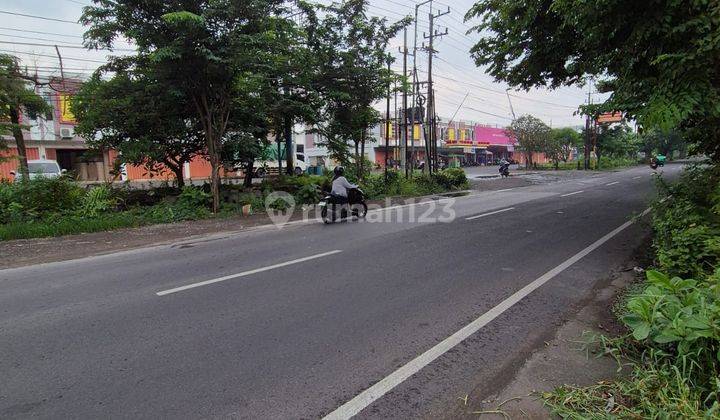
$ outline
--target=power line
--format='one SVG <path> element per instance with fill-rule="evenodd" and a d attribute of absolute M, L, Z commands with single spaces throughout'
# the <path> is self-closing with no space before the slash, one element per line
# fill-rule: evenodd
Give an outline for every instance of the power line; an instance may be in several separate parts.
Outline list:
<path fill-rule="evenodd" d="M 49 35 L 67 37 L 77 38 L 82 39 L 83 37 L 79 35 L 63 34 L 51 32 L 38 31 L 22 29 L 17 28 L 5 27 L 0 27 L 0 30 L 7 30 L 20 32 L 40 34 L 43 35 Z"/>
<path fill-rule="evenodd" d="M 0 52 L 15 54 L 24 54 L 34 56 L 43 57 L 47 57 L 57 59 L 57 55 L 52 55 L 32 52 L 22 51 L 16 51 L 10 50 L 0 49 Z M 67 57 L 63 56 L 63 60 L 79 61 L 86 62 L 90 62 L 103 64 L 107 64 L 109 62 L 104 61 L 88 59 L 71 57 Z"/>
<path fill-rule="evenodd" d="M 40 16 L 20 13 L 12 12 L 1 10 L 0 9 L 0 14 L 5 14 L 26 17 L 50 21 L 53 21 L 66 23 L 79 24 L 78 22 L 74 21 L 67 20 Z"/>
<path fill-rule="evenodd" d="M 58 42 L 57 40 L 54 39 L 42 38 L 26 36 L 11 34 L 0 33 L 0 36 L 15 38 L 26 39 L 37 41 Z M 70 42 L 71 41 L 58 41 L 60 42 L 64 44 L 66 44 Z"/>
<path fill-rule="evenodd" d="M 30 43 L 20 42 L 0 41 L 0 44 L 4 44 L 21 45 L 30 46 L 51 47 L 55 47 L 56 44 L 52 44 Z M 65 48 L 80 49 L 87 50 L 87 48 L 83 46 L 66 45 L 56 45 L 60 48 Z M 130 49 L 115 49 L 99 48 L 99 50 L 115 51 L 122 52 L 136 52 L 136 50 Z"/>

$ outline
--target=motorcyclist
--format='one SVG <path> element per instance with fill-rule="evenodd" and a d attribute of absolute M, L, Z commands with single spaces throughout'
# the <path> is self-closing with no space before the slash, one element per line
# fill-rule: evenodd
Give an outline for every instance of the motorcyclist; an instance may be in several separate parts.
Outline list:
<path fill-rule="evenodd" d="M 510 164 L 505 158 L 501 158 L 500 164 L 499 171 L 502 176 L 509 176 L 509 168 Z"/>
<path fill-rule="evenodd" d="M 348 181 L 344 176 L 345 171 L 342 166 L 338 166 L 334 168 L 334 177 L 332 182 L 332 186 L 331 195 L 333 198 L 334 204 L 348 204 L 348 190 L 358 188 L 358 185 L 353 184 Z"/>

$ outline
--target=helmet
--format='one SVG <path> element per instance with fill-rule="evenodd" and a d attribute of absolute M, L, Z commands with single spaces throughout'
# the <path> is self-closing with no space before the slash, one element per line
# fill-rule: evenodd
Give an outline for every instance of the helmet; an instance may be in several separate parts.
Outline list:
<path fill-rule="evenodd" d="M 338 166 L 334 168 L 334 174 L 337 176 L 343 176 L 345 172 L 345 171 L 344 167 L 340 166 Z"/>

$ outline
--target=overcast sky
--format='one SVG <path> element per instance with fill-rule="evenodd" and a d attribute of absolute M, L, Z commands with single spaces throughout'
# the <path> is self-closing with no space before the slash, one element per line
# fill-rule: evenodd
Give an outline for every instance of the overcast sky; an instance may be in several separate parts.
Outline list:
<path fill-rule="evenodd" d="M 471 24 L 463 23 L 463 17 L 475 0 L 443 0 L 434 2 L 435 13 L 447 11 L 449 5 L 451 13 L 435 20 L 439 30 L 449 29 L 449 35 L 436 41 L 437 56 L 434 62 L 434 71 L 438 114 L 448 120 L 459 109 L 456 118 L 480 123 L 503 126 L 510 123 L 512 115 L 505 91 L 508 85 L 496 82 L 481 69 L 476 67 L 468 52 L 479 36 L 475 34 L 465 35 Z M 77 22 L 83 6 L 89 4 L 91 0 L 5 0 L 0 8 L 0 52 L 17 52 L 26 64 L 38 67 L 40 74 L 59 74 L 57 57 L 54 47 L 23 44 L 58 44 L 68 73 L 90 73 L 105 61 L 108 52 L 88 51 L 81 48 L 83 29 Z M 572 114 L 587 98 L 587 91 L 580 87 L 572 88 L 564 87 L 556 91 L 538 90 L 527 92 L 511 92 L 511 99 L 516 115 L 533 114 L 554 127 L 583 125 L 583 119 Z M 390 21 L 396 21 L 409 14 L 414 14 L 415 4 L 422 0 L 370 0 L 369 15 L 385 17 Z M 422 42 L 422 32 L 428 32 L 429 6 L 420 9 L 418 44 Z M 403 41 L 401 33 L 391 44 L 397 60 L 393 67 L 399 71 L 403 70 L 401 56 L 398 50 Z M 427 65 L 427 54 L 421 52 L 418 56 L 418 66 L 421 78 L 426 77 Z M 64 22 L 19 16 L 1 12 L 26 14 L 72 22 Z M 121 43 L 119 49 L 132 47 Z M 412 27 L 409 36 L 409 43 L 412 44 Z M 331 0 L 318 0 L 326 5 Z M 602 99 L 596 94 L 594 100 Z M 465 103 L 460 107 L 467 93 Z M 119 50 L 116 54 L 126 53 Z"/>

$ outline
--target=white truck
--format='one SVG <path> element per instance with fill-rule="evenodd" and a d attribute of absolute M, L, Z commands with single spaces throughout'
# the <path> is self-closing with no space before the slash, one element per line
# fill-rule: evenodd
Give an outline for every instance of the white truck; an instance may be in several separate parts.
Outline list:
<path fill-rule="evenodd" d="M 266 149 L 262 158 L 256 160 L 254 164 L 255 171 L 254 176 L 260 178 L 262 178 L 268 175 L 278 175 L 279 165 L 277 157 L 277 145 L 271 145 Z M 300 175 L 306 172 L 307 166 L 305 159 L 305 155 L 301 153 L 295 153 L 294 166 L 293 170 L 296 175 Z M 283 172 L 286 172 L 286 158 L 285 151 L 283 148 L 281 159 Z"/>

